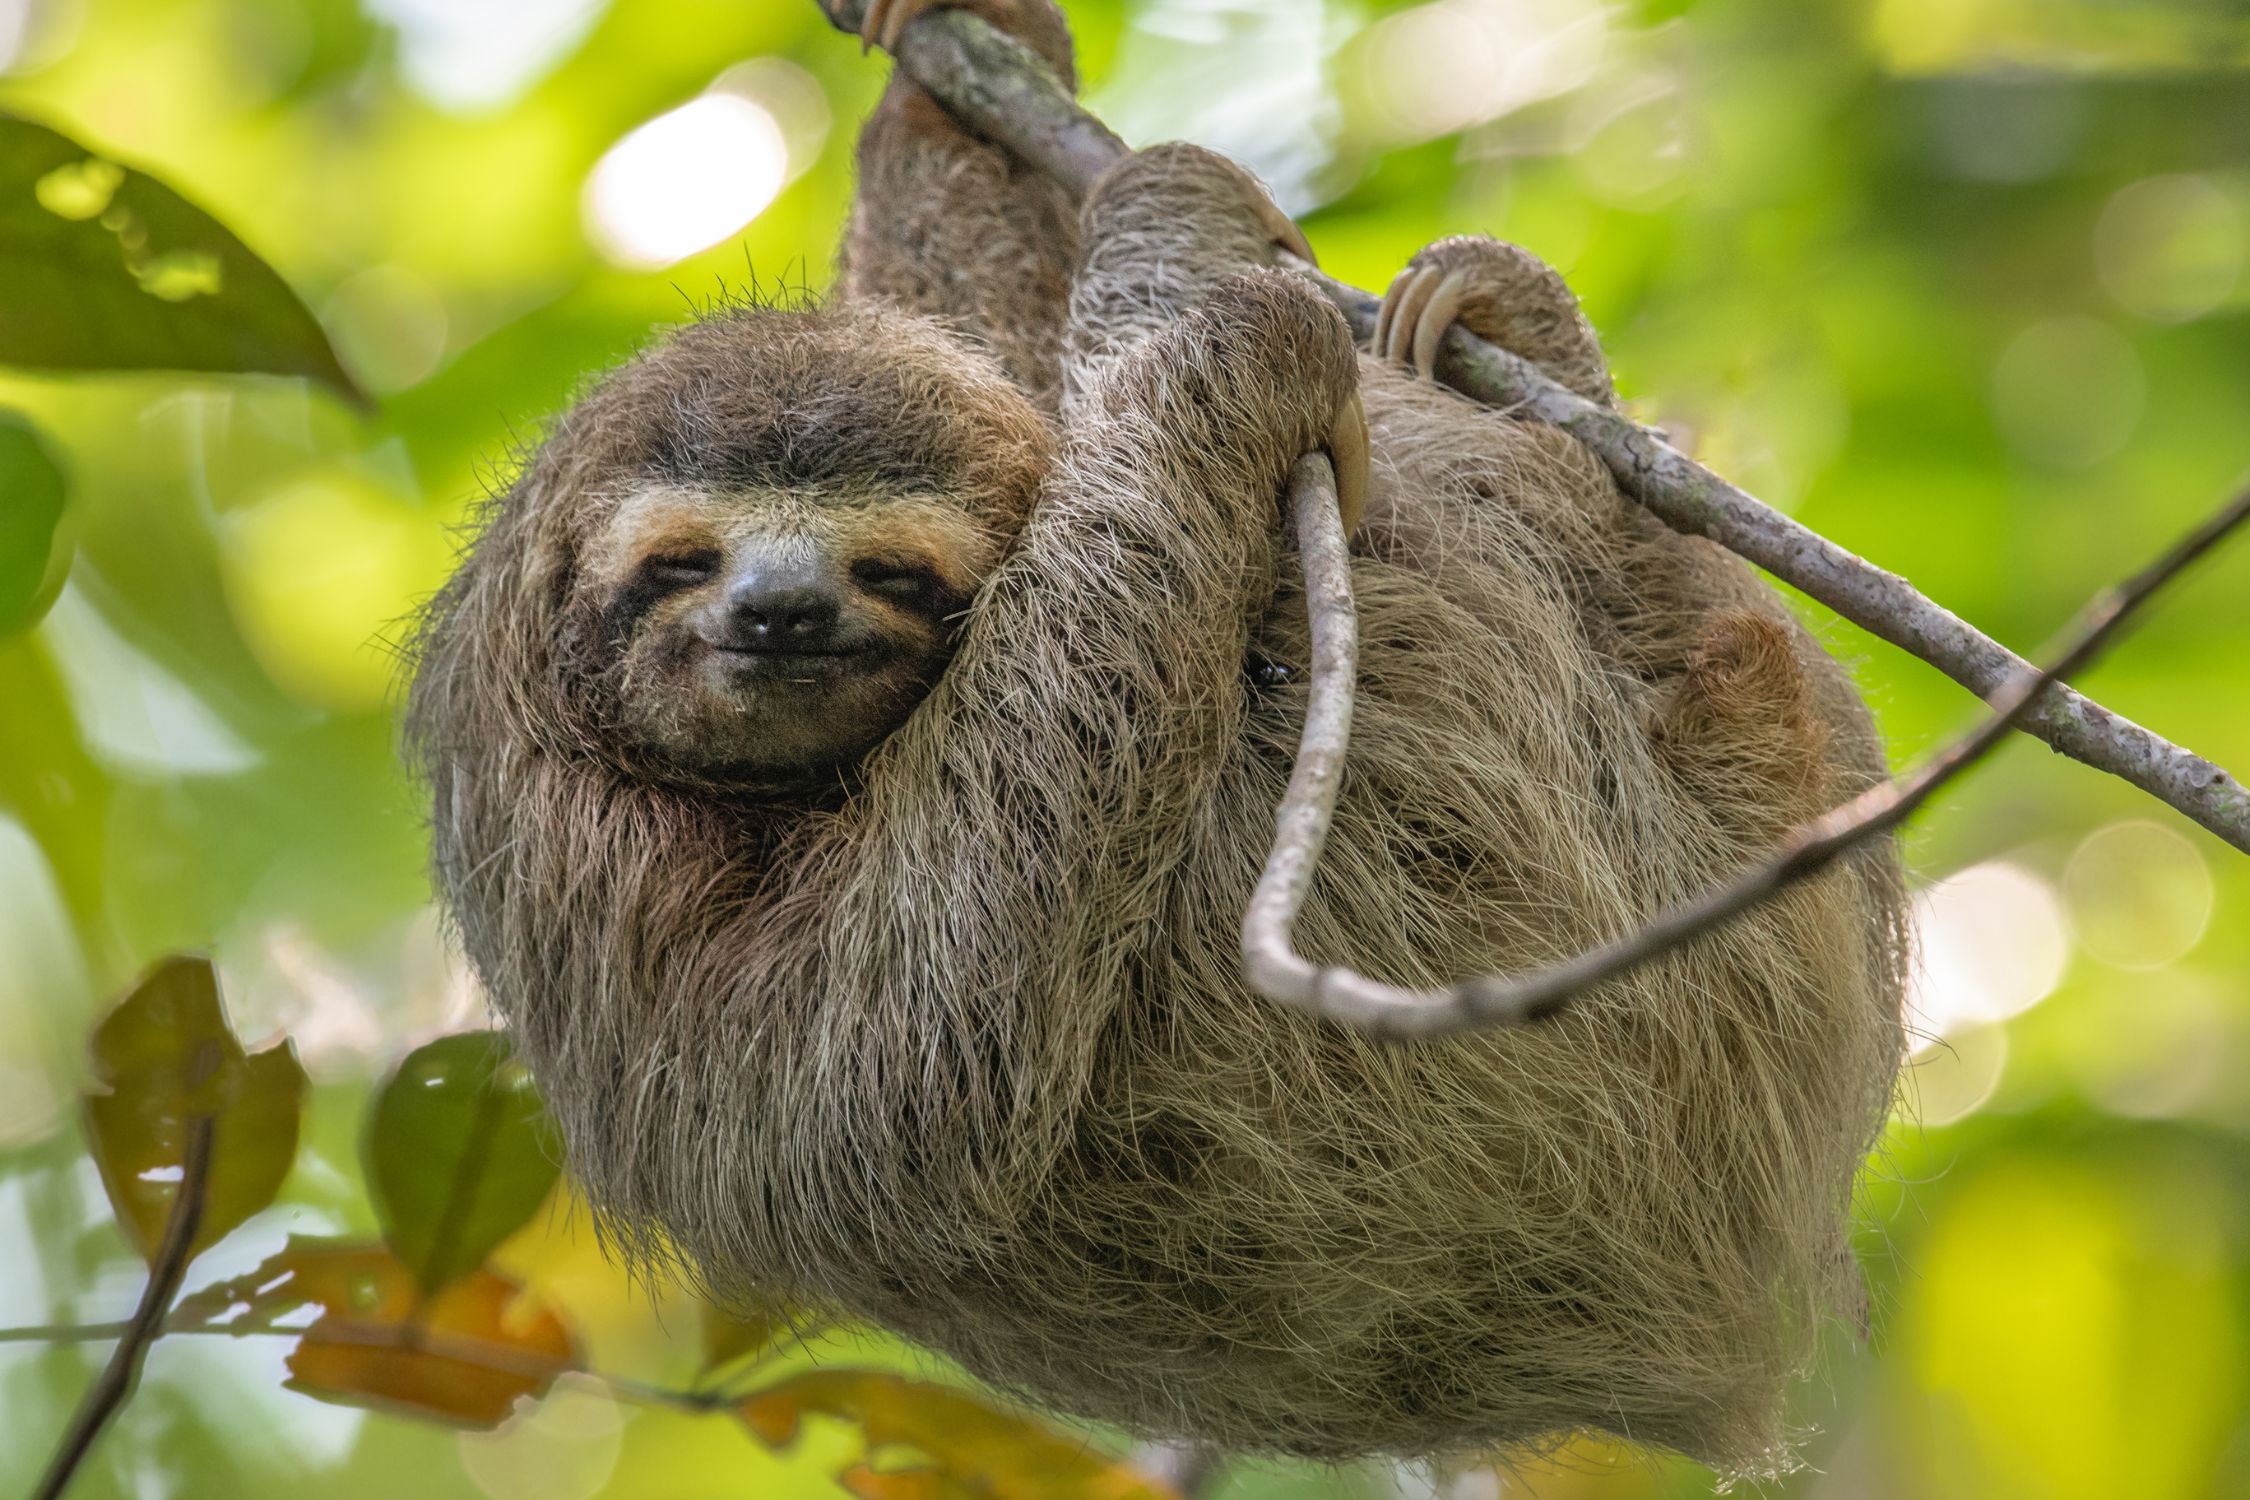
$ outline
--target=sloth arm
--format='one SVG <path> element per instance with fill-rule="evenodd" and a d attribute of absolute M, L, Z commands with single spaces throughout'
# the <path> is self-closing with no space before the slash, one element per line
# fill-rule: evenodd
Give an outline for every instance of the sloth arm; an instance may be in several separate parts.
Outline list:
<path fill-rule="evenodd" d="M 1001 1222 L 1021 1197 L 1020 1167 L 1042 1165 L 1064 1137 L 1105 1020 L 1134 988 L 1191 815 L 1220 783 L 1245 721 L 1242 656 L 1275 588 L 1281 489 L 1296 458 L 1321 444 L 1356 396 L 1357 358 L 1344 321 L 1299 278 L 1271 270 L 1234 278 L 1104 373 L 1079 399 L 1060 459 L 1014 550 L 979 595 L 954 660 L 932 694 L 871 760 L 851 810 L 854 872 L 828 926 L 829 981 L 867 1028 L 861 1042 L 928 1089 L 908 1121 L 927 1190 L 969 1191 Z"/>
<path fill-rule="evenodd" d="M 1051 413 L 1059 386 L 1058 352 L 1076 243 L 1076 214 L 1065 192 L 997 147 L 965 130 L 903 72 L 894 69 L 887 91 L 859 137 L 857 190 L 840 256 L 840 284 L 847 299 L 881 300 L 944 320 L 992 352 L 1016 383 Z M 962 6 L 1030 45 L 1075 89 L 1071 38 L 1054 0 L 976 0 Z M 914 10 L 933 8 L 913 0 Z"/>

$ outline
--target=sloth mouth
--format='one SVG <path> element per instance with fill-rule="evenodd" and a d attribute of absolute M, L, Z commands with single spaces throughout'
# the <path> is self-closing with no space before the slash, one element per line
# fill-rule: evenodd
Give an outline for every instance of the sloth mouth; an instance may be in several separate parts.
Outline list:
<path fill-rule="evenodd" d="M 875 648 L 871 641 L 818 647 L 800 647 L 753 644 L 714 644 L 711 649 L 720 656 L 750 661 L 784 662 L 804 660 L 843 660 L 870 655 Z"/>

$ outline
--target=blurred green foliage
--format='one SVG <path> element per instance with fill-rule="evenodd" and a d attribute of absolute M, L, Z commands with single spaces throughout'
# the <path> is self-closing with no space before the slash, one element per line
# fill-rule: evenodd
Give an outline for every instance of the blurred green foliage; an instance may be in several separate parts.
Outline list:
<path fill-rule="evenodd" d="M 416 1042 L 478 1022 L 477 1004 L 429 913 L 420 814 L 393 756 L 393 647 L 453 556 L 452 528 L 581 379 L 712 300 L 824 281 L 849 187 L 849 142 L 884 73 L 800 0 L 0 0 L 0 104 L 148 171 L 233 230 L 315 310 L 372 412 L 296 378 L 0 373 L 0 618 L 52 608 L 0 649 L 0 1326 L 112 1319 L 132 1305 L 142 1266 L 111 1216 L 74 1107 L 100 1002 L 173 947 L 216 953 L 236 1030 L 254 1042 L 286 1029 L 312 1078 L 301 1149 L 276 1201 L 199 1260 L 190 1285 L 249 1272 L 295 1236 L 377 1236 L 359 1151 L 374 1086 Z M 1137 142 L 1187 135 L 1235 152 L 1270 177 L 1334 273 L 1376 288 L 1431 237 L 1480 230 L 1526 243 L 1571 276 L 1643 413 L 1692 436 L 1704 459 L 2018 647 L 2035 647 L 2089 593 L 2150 555 L 2250 469 L 2250 3 L 2239 0 L 1596 0 L 1070 0 L 1093 104 Z M 1867 1193 L 1873 1348 L 1842 1338 L 1801 1396 L 1813 1467 L 1780 1491 L 1810 1497 L 2250 1497 L 2250 864 L 2134 792 L 2022 741 L 1925 819 L 1908 852 L 1929 888 L 1925 1047 Z M 787 1458 L 733 1425 L 627 1406 L 569 1379 L 499 1432 L 469 1435 L 293 1395 L 273 1341 L 180 1338 L 156 1346 L 139 1392 L 79 1483 L 82 1495 L 564 1497 L 736 1494 L 828 1496 L 857 1436 L 815 1407 Z M 2085 685 L 2114 708 L 2241 771 L 2250 768 L 2250 557 L 2237 550 L 2187 580 Z M 562 1198 L 501 1244 L 495 1264 L 562 1310 L 594 1369 L 681 1385 L 702 1366 L 697 1309 L 678 1287 L 627 1285 Z M 0 1343 L 0 1491 L 26 1486 L 104 1349 Z M 1975 710 L 1942 677 L 1816 614 L 1908 760 Z M 1701 1495 L 1696 1470 L 1584 1444 L 1512 1482 L 1544 1497 Z M 1228 1489 L 1242 1498 L 1380 1494 L 1384 1476 L 1258 1465 Z M 924 1369 L 908 1350 L 838 1334 L 817 1357 Z M 713 96 L 669 134 L 635 130 Z"/>

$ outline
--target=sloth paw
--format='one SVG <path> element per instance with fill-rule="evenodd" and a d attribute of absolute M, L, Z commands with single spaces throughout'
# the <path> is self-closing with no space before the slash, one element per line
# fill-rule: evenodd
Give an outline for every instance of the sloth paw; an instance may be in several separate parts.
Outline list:
<path fill-rule="evenodd" d="M 907 26 L 928 11 L 946 8 L 964 9 L 1031 46 L 1068 80 L 1071 74 L 1071 46 L 1067 25 L 1051 0 L 870 0 L 858 30 L 863 52 L 878 48 L 893 54 Z"/>
<path fill-rule="evenodd" d="M 1145 250 L 1158 247 L 1177 254 L 1194 253 L 1196 265 L 1274 267 L 1276 249 L 1316 265 L 1314 253 L 1298 225 L 1279 207 L 1256 177 L 1225 155 L 1185 142 L 1164 142 L 1137 150 L 1108 168 L 1088 191 L 1081 222 L 1090 248 L 1118 239 Z"/>
<path fill-rule="evenodd" d="M 893 53 L 905 27 L 926 11 L 948 4 L 952 0 L 869 0 L 859 30 L 863 54 L 876 48 Z"/>
<path fill-rule="evenodd" d="M 1410 366 L 1425 378 L 1432 379 L 1445 334 L 1455 324 L 1536 364 L 1552 378 L 1582 396 L 1606 405 L 1615 404 L 1605 357 L 1573 294 L 1557 273 L 1525 249 L 1484 237 L 1460 236 L 1437 241 L 1418 254 L 1392 283 L 1384 297 L 1373 340 L 1375 356 Z"/>

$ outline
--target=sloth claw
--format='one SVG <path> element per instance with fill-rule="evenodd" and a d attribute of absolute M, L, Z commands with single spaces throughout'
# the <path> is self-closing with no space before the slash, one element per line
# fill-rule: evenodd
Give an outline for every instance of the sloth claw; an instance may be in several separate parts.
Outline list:
<path fill-rule="evenodd" d="M 957 2 L 957 0 L 870 0 L 859 31 L 863 54 L 875 47 L 894 54 L 899 39 L 907 25 L 929 10 Z"/>
<path fill-rule="evenodd" d="M 1380 358 L 1410 366 L 1425 379 L 1435 379 L 1435 364 L 1445 336 L 1457 319 L 1473 285 L 1473 275 L 1467 269 L 1420 265 L 1407 268 L 1394 280 L 1383 300 L 1373 341 L 1373 352 Z"/>
<path fill-rule="evenodd" d="M 1356 530 L 1365 512 L 1370 486 L 1371 449 L 1364 403 L 1356 389 L 1339 409 L 1325 443 L 1335 475 L 1339 511 L 1347 540 Z"/>
<path fill-rule="evenodd" d="M 1318 266 L 1317 257 L 1302 230 L 1273 200 L 1267 193 L 1253 183 L 1253 197 L 1261 224 L 1267 229 L 1274 244 L 1312 266 Z"/>

